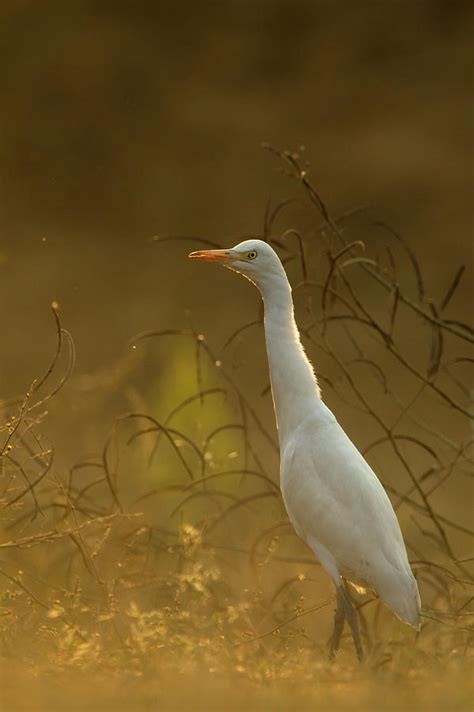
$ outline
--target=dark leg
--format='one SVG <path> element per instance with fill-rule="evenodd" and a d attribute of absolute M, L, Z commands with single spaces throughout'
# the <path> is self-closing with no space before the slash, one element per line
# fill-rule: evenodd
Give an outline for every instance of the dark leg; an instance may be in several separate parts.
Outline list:
<path fill-rule="evenodd" d="M 359 626 L 359 621 L 357 612 L 353 605 L 349 595 L 342 584 L 340 587 L 344 603 L 345 612 L 345 616 L 350 626 L 354 643 L 359 661 L 363 661 L 364 656 Z"/>
<path fill-rule="evenodd" d="M 336 586 L 337 604 L 334 619 L 334 627 L 329 646 L 329 657 L 331 661 L 333 661 L 339 648 L 341 636 L 343 631 L 346 615 L 345 604 L 343 594 L 343 585 Z"/>

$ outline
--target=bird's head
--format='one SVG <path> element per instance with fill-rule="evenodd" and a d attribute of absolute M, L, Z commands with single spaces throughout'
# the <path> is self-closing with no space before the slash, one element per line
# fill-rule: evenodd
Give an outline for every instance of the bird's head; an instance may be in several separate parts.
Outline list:
<path fill-rule="evenodd" d="M 267 283 L 271 282 L 277 278 L 286 277 L 279 257 L 269 244 L 261 240 L 251 239 L 240 243 L 230 249 L 201 250 L 190 253 L 188 258 L 216 263 L 242 274 L 262 290 Z"/>

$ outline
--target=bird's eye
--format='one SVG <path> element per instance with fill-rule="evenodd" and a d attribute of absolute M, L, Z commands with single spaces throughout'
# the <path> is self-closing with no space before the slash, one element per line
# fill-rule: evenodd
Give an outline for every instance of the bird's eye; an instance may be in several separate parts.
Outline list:
<path fill-rule="evenodd" d="M 250 260 L 252 260 L 256 258 L 257 256 L 257 252 L 253 250 L 247 253 L 247 258 Z"/>

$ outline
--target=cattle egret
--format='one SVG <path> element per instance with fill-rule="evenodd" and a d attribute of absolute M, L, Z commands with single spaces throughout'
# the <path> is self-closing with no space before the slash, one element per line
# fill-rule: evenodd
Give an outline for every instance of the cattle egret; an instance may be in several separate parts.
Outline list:
<path fill-rule="evenodd" d="M 245 276 L 260 290 L 264 304 L 264 326 L 272 392 L 280 449 L 280 483 L 283 499 L 290 519 L 297 533 L 309 546 L 335 584 L 337 605 L 329 651 L 332 660 L 337 652 L 345 621 L 349 624 L 358 657 L 362 661 L 363 651 L 357 614 L 344 583 L 376 592 L 399 618 L 416 629 L 420 629 L 420 599 L 417 584 L 410 567 L 404 542 L 397 518 L 387 494 L 376 475 L 322 400 L 316 376 L 303 348 L 295 320 L 291 288 L 282 263 L 273 249 L 262 240 L 247 240 L 230 249 L 196 251 L 188 256 L 193 259 L 216 262 Z"/>

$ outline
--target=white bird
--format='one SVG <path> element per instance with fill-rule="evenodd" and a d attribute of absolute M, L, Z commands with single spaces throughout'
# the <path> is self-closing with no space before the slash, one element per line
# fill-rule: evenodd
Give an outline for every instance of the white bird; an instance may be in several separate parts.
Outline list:
<path fill-rule="evenodd" d="M 336 586 L 337 604 L 329 652 L 332 659 L 338 650 L 345 620 L 349 623 L 358 657 L 364 658 L 357 613 L 345 587 L 346 580 L 358 588 L 370 589 L 377 593 L 400 619 L 419 630 L 421 614 L 418 587 L 410 567 L 403 538 L 397 518 L 388 496 L 376 475 L 322 400 L 316 376 L 303 348 L 294 316 L 291 286 L 279 257 L 267 243 L 260 240 L 247 240 L 230 249 L 196 251 L 188 256 L 193 259 L 216 262 L 245 276 L 260 290 L 264 304 L 264 324 L 273 400 L 280 447 L 280 486 L 288 515 L 297 533 L 309 546 Z"/>

